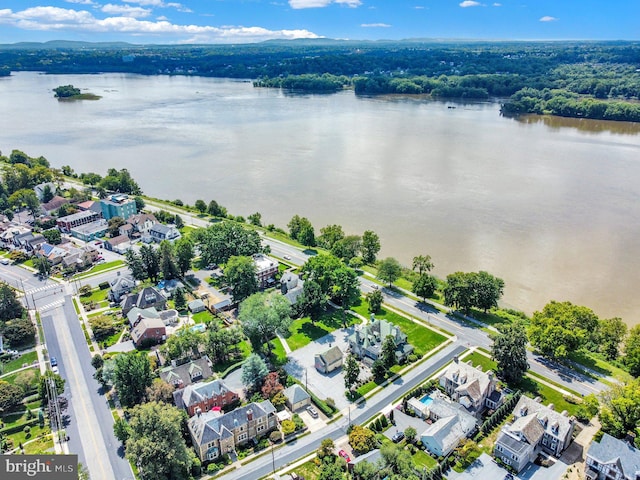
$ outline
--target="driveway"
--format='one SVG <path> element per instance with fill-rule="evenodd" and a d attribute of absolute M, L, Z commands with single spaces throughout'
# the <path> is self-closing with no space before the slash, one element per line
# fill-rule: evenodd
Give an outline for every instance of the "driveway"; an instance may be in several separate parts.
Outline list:
<path fill-rule="evenodd" d="M 345 396 L 345 389 L 344 380 L 341 368 L 327 374 L 323 374 L 317 371 L 314 366 L 314 356 L 336 345 L 345 353 L 348 345 L 347 337 L 354 332 L 354 326 L 344 329 L 339 329 L 316 340 L 307 345 L 288 354 L 289 360 L 284 368 L 287 372 L 309 388 L 316 396 L 324 400 L 328 397 L 334 399 L 336 407 L 340 410 L 347 408 L 351 403 Z"/>
<path fill-rule="evenodd" d="M 396 432 L 404 432 L 409 426 L 414 427 L 417 433 L 416 438 L 419 439 L 422 433 L 427 429 L 429 425 L 421 419 L 417 417 L 413 417 L 395 408 L 393 415 L 395 426 L 392 426 L 385 431 L 384 434 L 387 438 L 391 439 Z"/>

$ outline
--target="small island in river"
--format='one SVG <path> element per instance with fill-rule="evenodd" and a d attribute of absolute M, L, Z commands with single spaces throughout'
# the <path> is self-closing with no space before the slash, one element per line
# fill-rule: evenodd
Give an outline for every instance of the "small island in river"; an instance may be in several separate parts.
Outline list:
<path fill-rule="evenodd" d="M 58 100 L 97 100 L 102 97 L 91 93 L 82 93 L 80 89 L 75 87 L 71 85 L 66 85 L 57 87 L 53 89 L 55 93 L 54 97 L 58 98 Z"/>

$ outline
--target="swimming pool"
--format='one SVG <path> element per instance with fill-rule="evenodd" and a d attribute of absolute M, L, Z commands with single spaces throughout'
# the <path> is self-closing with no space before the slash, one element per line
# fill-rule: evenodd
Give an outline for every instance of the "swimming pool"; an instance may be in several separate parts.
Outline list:
<path fill-rule="evenodd" d="M 424 396 L 418 400 L 425 405 L 428 405 L 433 402 L 433 398 L 429 394 Z"/>

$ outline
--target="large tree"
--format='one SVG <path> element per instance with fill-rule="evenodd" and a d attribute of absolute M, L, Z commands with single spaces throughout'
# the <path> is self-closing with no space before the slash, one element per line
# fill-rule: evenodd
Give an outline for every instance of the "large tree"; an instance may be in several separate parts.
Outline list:
<path fill-rule="evenodd" d="M 191 466 L 195 456 L 187 448 L 183 433 L 183 426 L 186 420 L 185 414 L 174 407 L 163 403 L 151 402 L 146 404 L 137 406 L 130 410 L 130 416 L 129 423 L 130 429 L 126 445 L 127 456 L 134 464 L 139 466 L 141 478 L 145 480 L 188 480 L 191 476 Z"/>
<path fill-rule="evenodd" d="M 362 427 L 358 425 L 354 425 L 348 436 L 350 445 L 352 448 L 355 454 L 360 455 L 368 452 L 377 447 L 377 441 L 375 437 L 375 433 L 371 430 L 365 427 Z"/>
<path fill-rule="evenodd" d="M 20 403 L 22 399 L 24 394 L 23 389 L 16 385 L 0 380 L 0 411 L 4 411 L 8 410 L 12 408 Z"/>
<path fill-rule="evenodd" d="M 159 251 L 152 246 L 148 245 L 142 245 L 140 249 L 140 257 L 142 261 L 146 275 L 146 277 L 150 278 L 153 283 L 157 282 L 161 267 L 161 256 Z"/>
<path fill-rule="evenodd" d="M 400 263 L 396 259 L 392 257 L 388 257 L 380 262 L 378 269 L 377 278 L 384 282 L 388 283 L 390 287 L 401 275 L 402 271 L 402 267 Z"/>
<path fill-rule="evenodd" d="M 481 271 L 473 275 L 473 284 L 475 291 L 475 306 L 485 312 L 490 309 L 498 306 L 498 300 L 502 297 L 504 286 L 504 282 L 503 280 L 484 271 Z"/>
<path fill-rule="evenodd" d="M 363 261 L 368 264 L 372 264 L 376 261 L 376 257 L 381 247 L 379 236 L 373 231 L 368 230 L 363 233 L 362 238 L 362 246 L 361 248 Z"/>
<path fill-rule="evenodd" d="M 508 383 L 518 383 L 524 376 L 529 367 L 526 348 L 527 342 L 527 334 L 524 326 L 521 322 L 517 321 L 509 324 L 504 324 L 499 327 L 500 332 L 495 336 L 492 348 L 492 357 L 497 363 L 497 375 Z"/>
<path fill-rule="evenodd" d="M 624 363 L 628 368 L 630 373 L 635 377 L 640 377 L 640 325 L 635 325 L 630 331 L 625 343 L 624 350 L 624 357 L 623 359 Z"/>
<path fill-rule="evenodd" d="M 346 389 L 351 390 L 357 381 L 360 373 L 360 367 L 359 363 L 357 359 L 353 354 L 349 354 L 347 357 L 343 366 L 344 382 Z"/>
<path fill-rule="evenodd" d="M 152 383 L 152 374 L 148 355 L 145 353 L 132 352 L 118 355 L 115 359 L 114 384 L 117 390 L 120 401 L 124 407 L 131 407 L 142 402 L 145 397 L 147 387 L 150 387 Z"/>
<path fill-rule="evenodd" d="M 412 269 L 418 272 L 419 276 L 425 274 L 429 272 L 433 269 L 434 265 L 430 255 L 421 255 L 413 258 L 412 263 Z"/>
<path fill-rule="evenodd" d="M 330 297 L 345 310 L 348 309 L 357 302 L 360 296 L 359 280 L 357 275 L 354 270 L 344 265 L 333 272 L 333 283 Z"/>
<path fill-rule="evenodd" d="M 382 305 L 384 299 L 382 293 L 378 288 L 364 295 L 369 306 L 369 313 L 378 313 Z"/>
<path fill-rule="evenodd" d="M 143 261 L 141 255 L 137 253 L 134 250 L 130 249 L 125 252 L 125 260 L 128 267 L 134 279 L 141 281 L 147 279 L 147 274 L 145 266 Z"/>
<path fill-rule="evenodd" d="M 233 256 L 229 258 L 224 271 L 225 279 L 232 289 L 232 295 L 235 302 L 240 302 L 251 295 L 257 292 L 259 287 L 256 275 L 256 266 L 252 258 L 247 256 Z"/>
<path fill-rule="evenodd" d="M 253 347 L 254 351 L 258 352 L 262 350 L 262 345 L 266 342 L 269 353 L 271 348 L 269 340 L 278 332 L 287 336 L 291 321 L 290 316 L 290 306 L 285 297 L 275 292 L 269 293 L 257 293 L 250 296 L 240 304 L 238 317 L 242 325 L 243 330 L 245 334 L 249 339 Z"/>
<path fill-rule="evenodd" d="M 181 328 L 173 335 L 169 336 L 167 340 L 160 348 L 164 356 L 169 360 L 180 360 L 188 357 L 195 358 L 199 358 L 200 354 L 199 346 L 205 342 L 205 338 L 202 333 L 195 331 L 190 328 Z"/>
<path fill-rule="evenodd" d="M 334 243 L 331 249 L 331 254 L 347 262 L 348 262 L 353 258 L 357 257 L 361 250 L 362 246 L 362 240 L 360 236 L 356 235 L 348 235 Z"/>
<path fill-rule="evenodd" d="M 7 321 L 2 328 L 1 332 L 4 337 L 5 342 L 9 344 L 12 348 L 16 348 L 29 345 L 33 345 L 36 333 L 36 327 L 28 316 L 24 318 L 18 318 Z"/>
<path fill-rule="evenodd" d="M 5 320 L 22 317 L 25 310 L 24 308 L 18 299 L 14 290 L 5 282 L 0 282 L 0 320 Z"/>
<path fill-rule="evenodd" d="M 334 244 L 345 237 L 342 227 L 339 225 L 333 224 L 335 225 L 329 225 L 320 229 L 320 235 L 317 240 L 319 245 L 326 249 L 331 250 Z"/>
<path fill-rule="evenodd" d="M 262 385 L 269 372 L 265 362 L 259 355 L 253 353 L 245 361 L 242 366 L 241 379 L 243 384 L 251 391 L 258 391 Z"/>
<path fill-rule="evenodd" d="M 200 250 L 202 259 L 205 264 L 210 264 L 227 263 L 230 257 L 235 256 L 249 256 L 261 252 L 261 241 L 258 232 L 244 227 L 237 222 L 223 221 L 204 229 L 194 231 L 192 236 Z"/>
<path fill-rule="evenodd" d="M 395 353 L 396 346 L 393 335 L 387 335 L 384 339 L 382 343 L 381 352 L 380 358 L 385 368 L 389 369 L 398 362 Z"/>
<path fill-rule="evenodd" d="M 617 438 L 623 438 L 629 432 L 633 432 L 637 435 L 640 434 L 640 379 L 636 379 L 624 384 L 614 384 L 608 389 L 601 393 L 600 398 L 601 407 L 599 417 L 604 431 Z"/>
<path fill-rule="evenodd" d="M 179 272 L 176 264 L 173 245 L 169 242 L 165 240 L 160 243 L 159 251 L 160 259 L 160 266 L 163 277 L 165 280 L 169 280 L 174 279 L 178 276 Z"/>
<path fill-rule="evenodd" d="M 295 314 L 300 317 L 307 315 L 311 318 L 312 322 L 314 322 L 326 308 L 328 303 L 328 297 L 323 293 L 319 284 L 313 280 L 308 280 L 304 283 L 302 292 L 298 297 L 294 306 Z"/>
<path fill-rule="evenodd" d="M 619 348 L 627 332 L 627 326 L 622 319 L 617 317 L 615 318 L 600 320 L 598 331 L 598 339 L 599 349 L 608 360 L 614 360 L 618 358 L 619 354 Z"/>
<path fill-rule="evenodd" d="M 193 243 L 189 237 L 181 237 L 174 245 L 175 264 L 182 277 L 191 269 L 192 261 L 195 256 L 194 246 Z"/>
<path fill-rule="evenodd" d="M 195 203 L 195 207 L 202 215 L 207 209 L 207 205 L 205 201 L 201 199 L 197 199 Z"/>
<path fill-rule="evenodd" d="M 238 352 L 237 345 L 243 340 L 243 334 L 239 327 L 223 328 L 219 322 L 210 322 L 206 337 L 206 350 L 209 357 L 214 364 L 224 363 L 237 356 Z"/>
<path fill-rule="evenodd" d="M 413 283 L 412 290 L 414 294 L 423 299 L 423 302 L 434 295 L 437 288 L 437 281 L 435 277 L 426 273 L 424 273 L 419 275 L 417 279 Z"/>
<path fill-rule="evenodd" d="M 551 301 L 540 312 L 535 312 L 531 320 L 529 331 L 529 339 L 532 345 L 545 356 L 561 359 L 566 357 L 571 352 L 577 350 L 592 340 L 597 334 L 599 319 L 592 310 L 586 307 L 574 305 L 569 302 L 561 302 Z"/>

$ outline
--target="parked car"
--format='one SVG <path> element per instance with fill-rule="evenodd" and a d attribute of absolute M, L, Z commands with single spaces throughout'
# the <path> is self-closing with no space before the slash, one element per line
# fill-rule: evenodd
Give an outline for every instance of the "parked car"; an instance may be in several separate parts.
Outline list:
<path fill-rule="evenodd" d="M 310 404 L 306 409 L 309 414 L 314 418 L 318 418 L 318 413 L 316 409 L 312 406 Z"/>
<path fill-rule="evenodd" d="M 392 437 L 392 441 L 396 443 L 400 442 L 401 441 L 405 438 L 405 434 L 401 431 L 397 431 Z"/>
<path fill-rule="evenodd" d="M 291 256 L 287 255 L 285 255 L 282 257 L 286 260 L 291 260 Z"/>
<path fill-rule="evenodd" d="M 57 359 L 55 357 L 51 357 L 50 360 L 51 368 L 52 372 L 57 374 L 59 372 Z"/>
<path fill-rule="evenodd" d="M 343 458 L 344 458 L 347 463 L 350 461 L 350 457 L 345 451 L 341 449 L 338 453 L 339 456 Z"/>
<path fill-rule="evenodd" d="M 0 263 L 2 263 L 4 265 L 8 265 L 10 264 L 10 260 L 6 258 L 2 258 L 1 260 L 0 258 Z"/>

